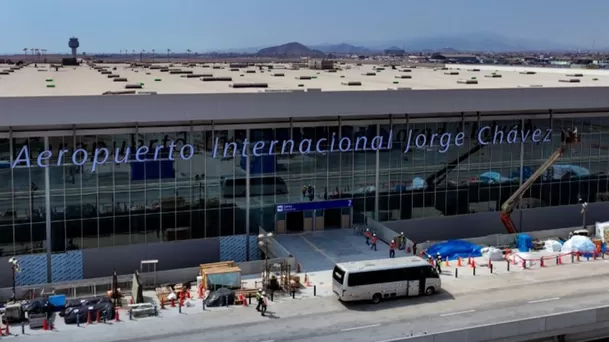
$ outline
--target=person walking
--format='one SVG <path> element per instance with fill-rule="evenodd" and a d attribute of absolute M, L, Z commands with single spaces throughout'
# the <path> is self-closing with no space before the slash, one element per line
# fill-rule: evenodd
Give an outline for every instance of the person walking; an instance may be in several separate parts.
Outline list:
<path fill-rule="evenodd" d="M 398 243 L 399 241 L 399 245 L 398 249 L 400 250 L 402 250 L 406 249 L 406 240 L 405 236 L 403 232 L 401 232 L 399 238 Z"/>
<path fill-rule="evenodd" d="M 396 245 L 395 240 L 392 240 L 389 247 L 390 248 L 389 252 L 389 256 L 390 258 L 394 258 L 395 257 L 395 253 Z"/>
<path fill-rule="evenodd" d="M 262 289 L 258 289 L 258 290 L 256 293 L 256 299 L 257 303 L 256 307 L 256 311 L 261 312 L 261 308 L 263 303 L 263 297 L 262 299 L 263 293 Z"/>
<path fill-rule="evenodd" d="M 364 233 L 365 237 L 366 245 L 370 245 L 370 243 L 371 233 L 369 229 L 366 229 L 365 234 Z"/>
<path fill-rule="evenodd" d="M 376 234 L 373 234 L 372 236 L 370 249 L 376 251 L 377 251 L 377 239 Z"/>
<path fill-rule="evenodd" d="M 441 267 L 442 262 L 442 258 L 439 252 L 437 252 L 436 259 L 436 268 L 439 274 L 443 273 L 442 272 Z"/>
<path fill-rule="evenodd" d="M 266 295 L 266 292 L 263 291 L 261 294 L 262 299 L 261 302 L 261 308 L 260 313 L 261 311 L 261 316 L 265 316 L 265 314 L 267 311 L 268 303 L 268 299 Z"/>

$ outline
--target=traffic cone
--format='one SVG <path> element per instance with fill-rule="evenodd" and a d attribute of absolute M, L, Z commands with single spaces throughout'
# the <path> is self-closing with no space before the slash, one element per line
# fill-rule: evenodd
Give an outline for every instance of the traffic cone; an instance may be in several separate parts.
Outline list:
<path fill-rule="evenodd" d="M 189 289 L 186 293 L 186 299 L 191 299 L 191 296 L 190 291 Z"/>
<path fill-rule="evenodd" d="M 203 289 L 202 285 L 198 287 L 197 291 L 197 295 L 198 299 L 202 299 L 203 297 L 203 293 L 202 289 Z"/>
<path fill-rule="evenodd" d="M 449 258 L 447 256 L 446 258 L 445 265 L 446 267 L 450 267 L 451 266 L 449 262 Z"/>
<path fill-rule="evenodd" d="M 468 265 L 470 265 L 472 264 L 472 259 L 469 255 L 468 258 L 468 263 L 467 261 Z"/>
<path fill-rule="evenodd" d="M 99 309 L 97 312 L 96 318 L 96 322 L 99 323 L 101 322 L 101 312 Z"/>
<path fill-rule="evenodd" d="M 160 303 L 160 308 L 161 310 L 165 309 L 165 300 L 161 300 Z"/>
<path fill-rule="evenodd" d="M 120 320 L 119 311 L 117 307 L 115 310 L 115 320 L 116 322 L 120 322 Z"/>
<path fill-rule="evenodd" d="M 472 258 L 470 265 L 471 268 L 475 268 L 476 267 L 475 262 L 474 258 L 473 260 Z"/>
<path fill-rule="evenodd" d="M 561 265 L 562 263 L 562 255 L 558 255 L 557 258 L 557 265 Z"/>
<path fill-rule="evenodd" d="M 5 334 L 6 336 L 10 336 L 10 332 L 9 327 L 11 326 L 7 323 L 5 327 Z"/>
<path fill-rule="evenodd" d="M 133 296 L 130 300 L 130 304 L 134 304 L 134 301 Z"/>
<path fill-rule="evenodd" d="M 43 321 L 43 330 L 46 330 L 44 331 L 48 330 L 48 322 L 45 318 Z"/>
<path fill-rule="evenodd" d="M 306 287 L 310 287 L 311 286 L 309 277 L 306 273 L 305 276 L 305 285 Z"/>
<path fill-rule="evenodd" d="M 87 314 L 87 324 L 91 324 L 92 322 L 91 314 L 90 310 Z"/>
<path fill-rule="evenodd" d="M 462 267 L 462 258 L 460 257 L 458 257 L 457 262 L 457 267 Z"/>
<path fill-rule="evenodd" d="M 489 258 L 487 266 L 489 269 L 492 268 L 492 262 L 490 258 Z"/>
<path fill-rule="evenodd" d="M 540 267 L 545 267 L 544 260 L 544 259 L 542 256 L 540 259 Z"/>
<path fill-rule="evenodd" d="M 247 302 L 245 297 L 242 293 L 241 295 L 240 293 L 239 298 L 242 303 L 242 306 L 245 307 L 247 306 Z"/>
<path fill-rule="evenodd" d="M 176 306 L 175 303 L 175 299 L 171 299 L 171 306 L 172 308 Z"/>

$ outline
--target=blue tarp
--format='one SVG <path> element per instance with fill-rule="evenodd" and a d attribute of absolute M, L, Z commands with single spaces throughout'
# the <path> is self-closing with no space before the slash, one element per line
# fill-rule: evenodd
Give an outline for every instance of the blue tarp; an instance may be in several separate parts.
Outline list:
<path fill-rule="evenodd" d="M 529 235 L 525 234 L 521 234 L 516 237 L 516 243 L 517 247 L 520 252 L 529 252 L 533 247 L 532 239 Z"/>
<path fill-rule="evenodd" d="M 472 257 L 477 257 L 481 256 L 481 246 L 476 245 L 470 242 L 462 240 L 451 240 L 435 244 L 428 248 L 426 252 L 430 255 L 434 257 L 439 253 L 443 259 L 448 257 L 450 261 L 456 259 L 459 257 L 463 258 Z"/>

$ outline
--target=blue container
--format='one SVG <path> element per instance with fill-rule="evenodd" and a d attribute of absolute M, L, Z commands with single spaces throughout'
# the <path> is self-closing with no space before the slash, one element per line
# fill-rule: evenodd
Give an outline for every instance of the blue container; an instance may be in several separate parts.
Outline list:
<path fill-rule="evenodd" d="M 56 295 L 52 296 L 49 296 L 48 298 L 48 302 L 54 306 L 57 307 L 64 307 L 66 303 L 66 296 L 64 295 Z"/>

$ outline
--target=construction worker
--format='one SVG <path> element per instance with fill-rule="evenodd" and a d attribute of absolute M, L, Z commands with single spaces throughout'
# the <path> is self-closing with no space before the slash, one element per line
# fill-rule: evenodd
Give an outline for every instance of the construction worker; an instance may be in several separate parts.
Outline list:
<path fill-rule="evenodd" d="M 390 248 L 389 252 L 389 256 L 390 258 L 394 258 L 395 257 L 395 253 L 396 245 L 395 240 L 392 240 L 389 247 Z"/>
<path fill-rule="evenodd" d="M 256 300 L 257 302 L 256 311 L 261 312 L 261 308 L 263 303 L 263 293 L 262 289 L 258 289 L 258 290 L 256 293 Z"/>
<path fill-rule="evenodd" d="M 399 238 L 399 249 L 401 250 L 406 248 L 406 240 L 405 236 L 403 232 L 401 232 Z"/>
<path fill-rule="evenodd" d="M 265 316 L 265 314 L 267 310 L 268 303 L 268 299 L 266 295 L 266 292 L 263 291 L 261 294 L 261 307 L 259 311 L 261 312 L 261 316 Z"/>
<path fill-rule="evenodd" d="M 437 252 L 436 259 L 436 268 L 438 273 L 440 274 L 442 273 L 441 266 L 442 262 L 442 258 L 439 252 Z"/>
<path fill-rule="evenodd" d="M 370 249 L 376 251 L 377 251 L 377 239 L 376 234 L 373 234 L 371 240 L 371 245 Z"/>
<path fill-rule="evenodd" d="M 370 243 L 371 233 L 369 229 L 366 229 L 365 233 L 365 237 L 366 245 L 370 245 Z"/>

